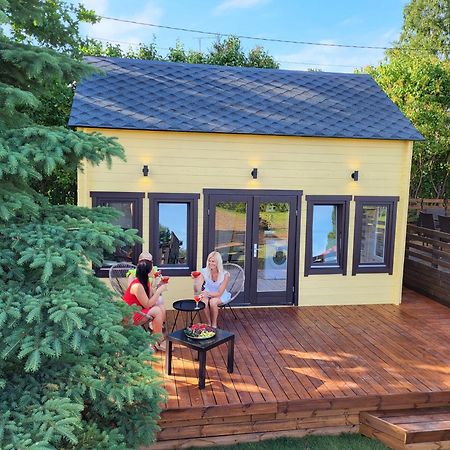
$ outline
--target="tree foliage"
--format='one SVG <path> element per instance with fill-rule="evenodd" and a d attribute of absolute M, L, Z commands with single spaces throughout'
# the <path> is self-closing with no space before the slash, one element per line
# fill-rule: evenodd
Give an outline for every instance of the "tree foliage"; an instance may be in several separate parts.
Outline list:
<path fill-rule="evenodd" d="M 155 43 L 147 44 L 140 44 L 136 51 L 131 48 L 127 50 L 123 50 L 121 46 L 110 43 L 103 44 L 93 39 L 86 43 L 82 48 L 82 52 L 86 55 L 131 58 L 200 64 L 266 68 L 278 68 L 276 61 L 262 47 L 257 46 L 247 52 L 243 48 L 240 39 L 234 36 L 231 36 L 225 39 L 218 39 L 206 53 L 190 50 L 186 50 L 184 45 L 178 40 L 174 47 L 169 48 L 167 55 L 159 55 Z"/>
<path fill-rule="evenodd" d="M 406 48 L 423 51 L 443 59 L 449 59 L 450 53 L 450 2 L 447 0 L 412 0 L 409 4 L 405 6 L 404 13 L 404 22 L 398 45 L 402 48 Z"/>
<path fill-rule="evenodd" d="M 400 38 L 395 49 L 387 51 L 385 59 L 379 66 L 366 68 L 389 96 L 425 137 L 425 142 L 414 142 L 411 178 L 411 197 L 449 197 L 450 155 L 450 63 L 449 59 L 450 43 L 450 3 L 446 0 L 413 0 L 404 8 L 404 23 Z"/>
<path fill-rule="evenodd" d="M 369 72 L 389 96 L 425 137 L 425 141 L 414 142 L 413 160 L 411 175 L 411 197 L 446 197 L 449 193 L 448 187 L 450 170 L 450 65 L 449 61 L 441 61 L 436 57 L 429 54 L 421 54 L 399 51 L 390 55 L 389 60 L 375 68 L 368 68 Z"/>
<path fill-rule="evenodd" d="M 53 120 L 38 113 L 47 110 L 51 116 L 52 90 L 69 84 L 92 69 L 70 58 L 71 49 L 78 44 L 78 22 L 92 17 L 84 8 L 67 7 L 57 0 L 32 0 L 10 1 L 0 0 L 0 20 L 14 32 L 7 37 L 0 28 L 0 341 L 0 448 L 5 450 L 30 449 L 127 449 L 152 440 L 163 392 L 155 372 L 145 361 L 149 359 L 147 334 L 138 327 L 124 328 L 123 319 L 132 313 L 124 302 L 116 300 L 105 284 L 93 276 L 89 263 L 101 264 L 104 252 L 112 252 L 117 246 L 134 244 L 138 239 L 133 231 L 124 231 L 110 223 L 118 213 L 108 208 L 87 209 L 69 205 L 52 205 L 44 195 L 33 188 L 33 184 L 66 166 L 81 167 L 82 160 L 89 164 L 110 163 L 114 157 L 124 158 L 123 150 L 114 138 L 72 131 L 62 126 L 45 126 Z M 62 124 L 65 112 L 62 104 L 55 115 Z"/>

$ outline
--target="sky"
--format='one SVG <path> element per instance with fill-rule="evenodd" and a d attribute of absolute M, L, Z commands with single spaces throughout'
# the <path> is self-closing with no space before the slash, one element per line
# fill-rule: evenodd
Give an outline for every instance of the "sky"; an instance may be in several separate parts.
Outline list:
<path fill-rule="evenodd" d="M 91 26 L 83 25 L 81 31 L 83 35 L 120 44 L 126 50 L 130 45 L 135 48 L 137 44 L 155 42 L 158 52 L 162 55 L 179 40 L 187 49 L 207 51 L 217 37 L 232 34 L 263 38 L 330 44 L 353 45 L 375 47 L 389 47 L 398 39 L 403 21 L 403 9 L 408 0 L 195 0 L 85 0 L 80 2 L 99 15 L 178 28 L 185 28 L 215 33 L 217 36 L 140 25 L 103 19 L 100 23 Z M 329 72 L 353 72 L 355 68 L 378 64 L 383 58 L 383 50 L 310 45 L 241 39 L 244 49 L 249 50 L 258 45 L 264 47 L 283 69 L 296 70 L 318 69 Z M 71 3 L 80 3 L 75 0 Z"/>

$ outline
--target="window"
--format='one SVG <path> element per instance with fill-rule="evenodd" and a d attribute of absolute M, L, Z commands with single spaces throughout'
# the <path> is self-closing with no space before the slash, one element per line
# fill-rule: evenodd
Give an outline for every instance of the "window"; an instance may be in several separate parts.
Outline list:
<path fill-rule="evenodd" d="M 138 229 L 138 235 L 142 237 L 142 226 L 143 212 L 142 208 L 144 193 L 122 192 L 91 192 L 92 202 L 92 207 L 101 206 L 108 206 L 116 209 L 122 212 L 122 216 L 116 219 L 113 223 L 121 227 L 126 230 L 131 229 Z M 137 244 L 131 247 L 123 247 L 119 248 L 113 253 L 104 255 L 104 262 L 102 268 L 95 268 L 96 275 L 100 277 L 108 277 L 109 267 L 118 262 L 127 262 L 136 263 L 138 256 L 142 250 L 142 244 Z"/>
<path fill-rule="evenodd" d="M 353 264 L 352 274 L 363 273 L 387 273 L 392 274 L 393 268 L 393 256 L 395 235 L 396 213 L 398 197 L 355 197 L 355 228 L 354 241 Z"/>
<path fill-rule="evenodd" d="M 189 275 L 191 271 L 195 269 L 197 253 L 197 244 L 198 202 L 199 194 L 173 194 L 152 193 L 148 194 L 150 201 L 150 250 L 153 255 L 155 264 L 164 269 L 164 275 Z"/>
<path fill-rule="evenodd" d="M 349 216 L 349 203 L 352 196 L 306 196 L 307 204 L 306 244 L 305 255 L 305 276 L 316 274 L 339 274 L 346 275 L 347 261 L 348 230 Z"/>

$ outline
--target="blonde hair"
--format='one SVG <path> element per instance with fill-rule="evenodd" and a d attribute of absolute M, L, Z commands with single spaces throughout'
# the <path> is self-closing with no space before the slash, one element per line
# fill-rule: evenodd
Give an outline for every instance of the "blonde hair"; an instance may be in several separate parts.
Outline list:
<path fill-rule="evenodd" d="M 207 256 L 206 265 L 207 272 L 210 279 L 212 278 L 211 273 L 208 262 L 210 258 L 214 258 L 217 268 L 219 276 L 218 279 L 221 279 L 222 275 L 224 274 L 223 263 L 222 257 L 220 253 L 216 251 L 213 251 Z"/>

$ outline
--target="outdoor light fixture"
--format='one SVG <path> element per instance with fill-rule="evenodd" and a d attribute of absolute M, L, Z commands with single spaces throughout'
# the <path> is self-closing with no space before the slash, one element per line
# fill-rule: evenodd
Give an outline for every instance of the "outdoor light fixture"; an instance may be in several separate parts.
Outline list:
<path fill-rule="evenodd" d="M 251 170 L 251 175 L 253 179 L 257 179 L 258 175 L 258 170 L 257 168 L 253 168 L 252 172 Z"/>
<path fill-rule="evenodd" d="M 148 165 L 144 165 L 142 171 L 143 175 L 147 177 L 149 173 L 149 169 Z"/>
<path fill-rule="evenodd" d="M 354 181 L 358 181 L 359 177 L 359 172 L 356 170 L 352 172 L 351 177 L 353 180 Z"/>

